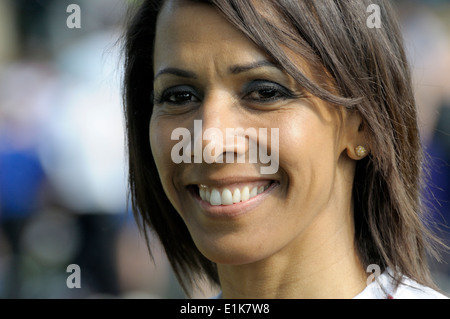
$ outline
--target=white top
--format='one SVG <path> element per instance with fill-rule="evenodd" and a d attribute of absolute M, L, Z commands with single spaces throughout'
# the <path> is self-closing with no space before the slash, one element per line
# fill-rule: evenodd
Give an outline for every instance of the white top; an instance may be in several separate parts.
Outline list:
<path fill-rule="evenodd" d="M 352 299 L 450 299 L 447 296 L 431 288 L 422 285 L 404 276 L 401 283 L 395 291 L 394 290 L 393 277 L 389 274 L 389 270 L 387 270 L 380 275 L 360 293 Z M 211 299 L 222 299 L 222 291 L 216 296 Z"/>
<path fill-rule="evenodd" d="M 404 276 L 401 283 L 395 291 L 394 290 L 393 278 L 389 273 L 389 271 L 385 271 L 379 276 L 360 293 L 353 298 L 356 299 L 448 299 L 448 297 L 433 289 L 422 285 Z"/>

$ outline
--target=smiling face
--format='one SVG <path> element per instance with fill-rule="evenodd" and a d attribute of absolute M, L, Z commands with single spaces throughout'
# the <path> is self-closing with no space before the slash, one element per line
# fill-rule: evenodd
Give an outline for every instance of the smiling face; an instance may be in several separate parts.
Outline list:
<path fill-rule="evenodd" d="M 165 193 L 185 222 L 199 250 L 213 262 L 228 264 L 247 264 L 273 256 L 292 247 L 298 248 L 310 241 L 323 239 L 336 229 L 351 222 L 351 192 L 354 170 L 354 160 L 347 155 L 357 142 L 359 122 L 358 118 L 311 96 L 272 60 L 211 6 L 192 2 L 168 1 L 159 15 L 155 42 L 154 63 L 155 76 L 154 89 L 155 104 L 150 124 L 150 141 L 152 151 Z M 269 153 L 276 149 L 279 155 L 278 170 L 272 174 L 261 174 L 262 162 L 229 163 L 175 163 L 171 155 L 173 147 L 180 141 L 170 139 L 175 129 L 186 128 L 194 138 L 194 120 L 201 120 L 203 132 L 212 129 L 222 133 L 203 141 L 202 150 L 212 145 L 220 145 L 222 154 L 234 153 L 236 157 L 246 155 L 248 160 L 249 144 L 266 145 Z M 261 135 L 246 136 L 244 148 L 237 142 L 225 141 L 226 129 L 266 129 L 269 134 L 274 129 L 279 129 L 279 139 L 263 141 Z"/>

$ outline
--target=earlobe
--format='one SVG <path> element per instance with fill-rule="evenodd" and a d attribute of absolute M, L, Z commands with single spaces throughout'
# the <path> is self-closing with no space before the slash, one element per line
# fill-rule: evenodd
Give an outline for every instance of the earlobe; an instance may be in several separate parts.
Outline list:
<path fill-rule="evenodd" d="M 347 119 L 347 129 L 345 141 L 345 145 L 348 157 L 354 160 L 360 160 L 367 156 L 370 152 L 366 142 L 365 129 L 364 121 L 358 112 L 353 112 L 355 113 L 351 113 Z"/>
<path fill-rule="evenodd" d="M 360 145 L 355 146 L 357 147 L 348 147 L 347 149 L 347 153 L 350 158 L 356 160 L 360 160 L 367 156 L 369 153 L 369 151 L 366 146 Z"/>
<path fill-rule="evenodd" d="M 366 147 L 361 145 L 359 145 L 356 147 L 355 148 L 356 157 L 357 155 L 360 159 L 361 158 L 365 157 L 368 153 L 368 151 Z"/>

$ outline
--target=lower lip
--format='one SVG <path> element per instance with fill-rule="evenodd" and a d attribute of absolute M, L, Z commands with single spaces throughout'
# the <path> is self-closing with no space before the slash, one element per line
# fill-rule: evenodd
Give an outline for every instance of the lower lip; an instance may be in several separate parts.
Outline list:
<path fill-rule="evenodd" d="M 278 182 L 273 182 L 268 189 L 252 198 L 244 202 L 240 202 L 235 204 L 229 205 L 212 205 L 208 202 L 201 199 L 197 193 L 192 195 L 201 207 L 204 214 L 210 217 L 221 218 L 231 218 L 241 216 L 248 213 L 254 209 L 262 203 L 270 193 L 280 185 Z"/>

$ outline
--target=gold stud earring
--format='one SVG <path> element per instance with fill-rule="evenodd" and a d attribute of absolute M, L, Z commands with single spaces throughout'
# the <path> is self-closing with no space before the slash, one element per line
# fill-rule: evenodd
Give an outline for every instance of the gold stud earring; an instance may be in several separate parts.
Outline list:
<path fill-rule="evenodd" d="M 367 155 L 367 149 L 363 146 L 360 145 L 356 147 L 355 150 L 357 156 L 362 158 L 363 157 L 366 155 Z"/>

